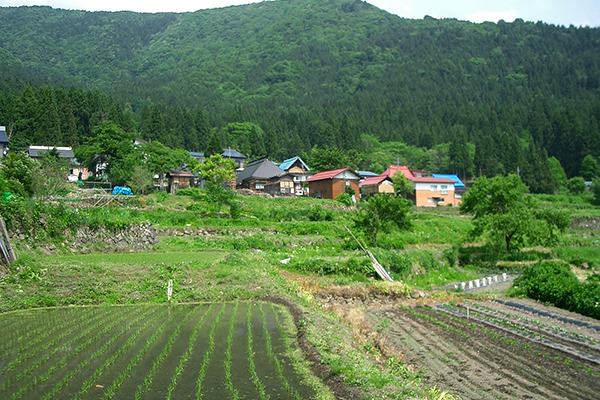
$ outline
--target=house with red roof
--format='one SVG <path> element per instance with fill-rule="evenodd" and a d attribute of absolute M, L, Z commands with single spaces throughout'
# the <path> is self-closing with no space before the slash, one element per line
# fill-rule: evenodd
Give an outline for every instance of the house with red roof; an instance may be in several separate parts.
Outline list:
<path fill-rule="evenodd" d="M 452 179 L 430 177 L 426 171 L 412 171 L 406 166 L 391 166 L 380 176 L 385 176 L 391 178 L 398 173 L 401 173 L 412 183 L 414 190 L 413 194 L 409 197 L 417 207 L 431 207 L 439 205 L 449 205 L 458 206 L 461 201 L 461 196 L 456 196 L 455 187 L 456 182 Z"/>
<path fill-rule="evenodd" d="M 357 173 L 349 168 L 343 168 L 339 169 L 320 172 L 307 179 L 310 196 L 318 198 L 331 199 L 335 199 L 341 194 L 346 192 L 346 188 L 348 187 L 353 189 L 356 195 L 354 200 L 359 201 L 359 181 L 361 178 Z"/>
<path fill-rule="evenodd" d="M 366 178 L 359 185 L 360 189 L 363 196 L 371 196 L 375 194 L 382 193 L 394 194 L 394 188 L 393 183 L 390 177 L 382 175 L 378 175 L 378 176 Z"/>

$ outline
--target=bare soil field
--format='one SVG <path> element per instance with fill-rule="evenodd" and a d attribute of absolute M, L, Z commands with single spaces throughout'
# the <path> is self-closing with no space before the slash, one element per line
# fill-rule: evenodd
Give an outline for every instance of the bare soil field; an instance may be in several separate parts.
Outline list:
<path fill-rule="evenodd" d="M 426 382 L 458 395 L 463 399 L 600 399 L 600 322 L 551 307 L 542 306 L 534 302 L 511 299 L 507 301 L 483 301 L 464 303 L 433 303 L 429 300 L 412 302 L 409 308 L 401 304 L 376 306 L 365 312 L 374 329 L 385 338 L 386 346 L 404 354 L 404 362 L 420 374 Z"/>

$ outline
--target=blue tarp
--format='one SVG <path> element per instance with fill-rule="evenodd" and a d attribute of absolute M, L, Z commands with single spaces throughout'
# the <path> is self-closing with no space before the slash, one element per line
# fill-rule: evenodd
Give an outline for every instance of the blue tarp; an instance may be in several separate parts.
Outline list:
<path fill-rule="evenodd" d="M 121 194 L 124 195 L 134 195 L 129 187 L 119 186 L 115 186 L 113 189 L 112 193 L 115 195 Z"/>

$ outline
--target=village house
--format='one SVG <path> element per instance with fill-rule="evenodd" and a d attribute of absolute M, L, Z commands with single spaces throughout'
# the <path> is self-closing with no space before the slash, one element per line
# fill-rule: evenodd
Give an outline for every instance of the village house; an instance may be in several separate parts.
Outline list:
<path fill-rule="evenodd" d="M 412 184 L 414 191 L 412 195 L 408 196 L 408 199 L 413 201 L 414 204 L 419 207 L 433 207 L 439 205 L 448 205 L 457 206 L 461 203 L 461 198 L 455 196 L 455 180 L 444 178 L 438 178 L 427 176 L 425 171 L 416 171 L 416 174 L 405 166 L 390 166 L 382 175 L 391 178 L 398 173 L 402 173 Z"/>
<path fill-rule="evenodd" d="M 279 168 L 291 176 L 293 180 L 294 184 L 295 191 L 295 195 L 298 196 L 308 195 L 308 190 L 304 188 L 304 184 L 308 178 L 309 178 L 313 175 L 310 171 L 310 169 L 304 161 L 298 156 L 285 160 L 280 164 Z"/>
<path fill-rule="evenodd" d="M 233 160 L 236 165 L 236 170 L 240 170 L 240 171 L 244 169 L 244 165 L 247 159 L 246 156 L 233 149 L 223 149 L 222 157 Z M 195 158 L 201 163 L 203 163 L 205 158 L 204 153 L 200 152 L 189 152 L 190 155 Z"/>
<path fill-rule="evenodd" d="M 171 194 L 176 194 L 177 191 L 181 189 L 186 189 L 190 187 L 194 179 L 194 174 L 187 171 L 182 171 L 172 170 L 167 173 L 168 183 L 168 192 Z"/>
<path fill-rule="evenodd" d="M 0 153 L 0 158 L 1 158 L 6 155 L 7 152 L 9 147 L 9 142 L 5 126 L 0 126 L 0 148 L 1 146 Z"/>
<path fill-rule="evenodd" d="M 276 177 L 271 178 L 269 183 L 265 184 L 264 188 L 265 192 L 273 196 L 278 197 L 294 197 L 297 195 L 296 184 L 294 181 L 294 177 L 292 174 L 284 173 L 283 175 Z"/>
<path fill-rule="evenodd" d="M 248 164 L 244 170 L 237 172 L 236 177 L 236 184 L 238 189 L 249 189 L 255 192 L 265 192 L 265 185 L 269 184 L 271 179 L 283 175 L 283 172 L 277 165 L 265 158 L 265 159 L 258 160 Z"/>
<path fill-rule="evenodd" d="M 380 176 L 370 177 L 360 182 L 359 186 L 363 197 L 370 196 L 380 193 L 394 194 L 394 187 L 391 178 L 387 176 L 379 175 Z"/>
<path fill-rule="evenodd" d="M 336 199 L 340 194 L 345 193 L 347 187 L 353 189 L 355 194 L 354 201 L 359 201 L 359 192 L 360 194 L 359 184 L 360 176 L 355 172 L 346 167 L 341 169 L 332 170 L 320 172 L 314 175 L 307 180 L 311 197 L 329 199 Z"/>
<path fill-rule="evenodd" d="M 41 161 L 45 153 L 54 149 L 58 154 L 59 159 L 69 160 L 69 173 L 67 179 L 71 182 L 76 182 L 81 179 L 82 180 L 88 179 L 89 171 L 79 163 L 77 161 L 73 152 L 72 147 L 37 146 L 29 146 L 27 150 L 29 157 Z"/>

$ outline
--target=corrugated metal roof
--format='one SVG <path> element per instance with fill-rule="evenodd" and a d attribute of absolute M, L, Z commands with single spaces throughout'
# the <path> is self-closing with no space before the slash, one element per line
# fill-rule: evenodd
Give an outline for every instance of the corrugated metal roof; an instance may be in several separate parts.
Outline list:
<path fill-rule="evenodd" d="M 382 181 L 387 180 L 385 179 L 390 180 L 390 178 L 386 176 L 381 175 L 373 177 L 369 177 L 359 184 L 360 187 L 374 185 L 379 185 Z"/>
<path fill-rule="evenodd" d="M 375 177 L 379 176 L 379 175 L 373 172 L 369 171 L 356 171 L 357 174 L 362 177 L 367 178 L 371 177 Z"/>
<path fill-rule="evenodd" d="M 432 174 L 433 178 L 437 178 L 449 179 L 455 182 L 455 188 L 462 189 L 467 188 L 458 176 L 453 174 Z"/>
<path fill-rule="evenodd" d="M 348 171 L 357 176 L 355 177 L 359 179 L 361 178 L 353 171 L 349 169 L 351 168 L 343 168 L 339 169 L 320 172 L 314 175 L 305 181 L 309 182 L 320 181 L 320 180 L 331 179 L 333 178 L 339 174 L 345 171 Z"/>
<path fill-rule="evenodd" d="M 381 175 L 392 178 L 395 174 L 399 172 L 403 173 L 406 178 L 411 181 L 418 183 L 432 183 L 447 184 L 449 183 L 454 184 L 455 181 L 449 179 L 429 177 L 415 177 L 411 170 L 406 166 L 391 166 Z"/>
<path fill-rule="evenodd" d="M 193 177 L 194 175 L 193 173 L 186 171 L 182 171 L 171 170 L 168 174 L 169 176 L 188 177 Z"/>
<path fill-rule="evenodd" d="M 73 151 L 71 147 L 66 147 L 44 146 L 29 146 L 27 152 L 31 158 L 39 158 L 43 157 L 44 153 L 45 153 L 55 148 L 58 153 L 60 158 L 73 159 L 74 155 Z"/>
<path fill-rule="evenodd" d="M 454 184 L 455 182 L 454 181 L 450 179 L 446 179 L 430 177 L 414 177 L 409 179 L 412 181 L 418 183 L 431 183 L 450 184 Z"/>
<path fill-rule="evenodd" d="M 298 156 L 291 158 L 283 161 L 278 167 L 284 171 L 286 171 L 290 168 L 291 168 L 296 161 L 299 160 L 305 169 L 306 171 L 310 171 L 310 169 L 304 161 Z"/>

